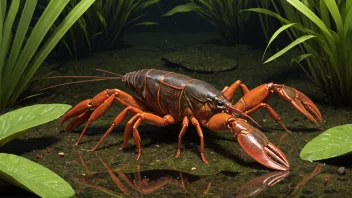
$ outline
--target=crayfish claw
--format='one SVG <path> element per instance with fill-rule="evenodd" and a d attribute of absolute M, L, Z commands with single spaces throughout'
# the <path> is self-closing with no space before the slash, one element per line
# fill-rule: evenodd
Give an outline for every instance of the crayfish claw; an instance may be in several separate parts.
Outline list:
<path fill-rule="evenodd" d="M 322 118 L 321 114 L 319 110 L 312 100 L 303 93 L 294 88 L 282 85 L 279 85 L 275 84 L 276 88 L 276 91 L 280 97 L 291 103 L 295 108 L 316 124 L 319 125 L 318 120 L 321 124 Z"/>
<path fill-rule="evenodd" d="M 289 163 L 284 153 L 277 147 L 273 144 L 269 142 L 265 148 L 264 146 L 264 149 L 266 153 L 269 158 L 274 160 L 280 164 L 283 164 L 284 166 L 289 168 Z"/>
<path fill-rule="evenodd" d="M 267 167 L 272 169 L 285 171 L 290 169 L 290 165 L 284 153 L 277 147 L 273 144 L 267 140 L 266 136 L 259 130 L 241 121 L 240 123 L 236 122 L 237 127 L 239 124 L 244 130 L 237 132 L 237 139 L 241 147 L 242 147 L 246 154 L 250 156 L 258 162 Z"/>
<path fill-rule="evenodd" d="M 320 112 L 316 105 L 304 94 L 301 92 L 297 90 L 296 89 L 297 94 L 297 98 L 295 103 L 300 104 L 298 105 L 302 108 L 298 109 L 301 112 L 311 120 L 317 124 L 318 125 L 319 125 L 313 115 L 320 121 L 321 124 L 322 120 L 322 117 Z M 294 105 L 296 108 L 296 109 L 298 108 Z M 308 108 L 308 112 L 307 110 Z"/>

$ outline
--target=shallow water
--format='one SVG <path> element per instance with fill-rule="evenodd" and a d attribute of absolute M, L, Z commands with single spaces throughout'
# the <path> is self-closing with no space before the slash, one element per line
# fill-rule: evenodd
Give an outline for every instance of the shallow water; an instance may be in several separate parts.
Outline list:
<path fill-rule="evenodd" d="M 324 121 L 322 125 L 318 127 L 293 108 L 290 104 L 273 95 L 268 104 L 280 115 L 282 121 L 293 133 L 287 133 L 263 110 L 253 113 L 252 117 L 262 125 L 261 131 L 288 156 L 291 166 L 290 174 L 277 173 L 283 177 L 278 183 L 270 187 L 258 184 L 278 172 L 267 169 L 246 156 L 231 133 L 215 133 L 204 129 L 205 145 L 205 155 L 209 162 L 208 166 L 204 164 L 199 155 L 199 140 L 196 130 L 191 125 L 183 139 L 181 158 L 175 159 L 178 134 L 181 128 L 180 124 L 161 128 L 144 124 L 139 127 L 142 143 L 142 157 L 137 161 L 132 137 L 126 149 L 120 150 L 125 122 L 119 126 L 110 134 L 97 151 L 102 160 L 96 154 L 85 151 L 94 147 L 122 109 L 120 105 L 115 105 L 103 116 L 91 125 L 78 147 L 71 146 L 76 142 L 82 128 L 73 133 L 64 133 L 61 129 L 57 129 L 58 120 L 32 129 L 22 137 L 9 143 L 1 148 L 1 152 L 18 154 L 46 166 L 67 180 L 75 188 L 77 197 L 99 197 L 103 196 L 120 197 L 228 197 L 256 195 L 260 197 L 339 197 L 351 194 L 351 163 L 348 156 L 319 162 L 307 162 L 299 158 L 300 151 L 307 142 L 325 130 L 334 126 L 350 123 L 352 116 L 351 109 L 337 109 L 329 105 L 323 95 L 309 81 L 299 67 L 290 65 L 290 57 L 285 57 L 266 65 L 261 64 L 262 51 L 245 46 L 232 47 L 239 53 L 231 54 L 231 49 L 220 53 L 237 61 L 238 66 L 235 70 L 210 74 L 195 73 L 181 68 L 165 66 L 161 59 L 167 53 L 197 44 L 206 42 L 216 46 L 217 34 L 175 35 L 165 33 L 161 34 L 150 33 L 144 35 L 144 39 L 134 34 L 129 35 L 126 42 L 133 46 L 116 51 L 92 54 L 83 59 L 64 63 L 59 66 L 55 65 L 44 66 L 38 75 L 107 75 L 94 69 L 99 68 L 122 74 L 145 68 L 153 68 L 167 70 L 185 74 L 208 82 L 220 90 L 238 79 L 242 80 L 250 88 L 271 81 L 293 87 L 303 92 L 313 100 L 321 111 Z M 106 81 L 66 86 L 50 90 L 40 97 L 18 105 L 16 108 L 27 105 L 41 103 L 64 103 L 73 105 L 98 93 L 105 89 L 118 88 L 132 94 L 120 81 Z M 41 81 L 33 86 L 40 88 L 68 81 L 62 80 Z M 103 162 L 112 170 L 120 183 L 116 185 Z M 340 167 L 346 167 L 346 175 L 339 175 L 336 170 Z M 37 153 L 44 155 L 42 159 L 35 158 Z M 63 152 L 65 156 L 59 156 L 58 152 Z M 52 152 L 48 153 L 47 148 L 52 148 Z M 241 96 L 239 92 L 234 100 Z"/>

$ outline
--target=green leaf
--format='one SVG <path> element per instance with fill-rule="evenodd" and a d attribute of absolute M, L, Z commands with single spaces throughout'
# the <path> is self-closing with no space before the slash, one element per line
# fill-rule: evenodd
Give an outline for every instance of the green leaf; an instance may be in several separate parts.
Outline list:
<path fill-rule="evenodd" d="M 10 154 L 0 153 L 0 176 L 7 181 L 17 186 L 30 191 L 36 194 L 41 197 L 48 197 L 52 198 L 59 197 L 72 197 L 75 193 L 71 186 L 64 180 L 59 176 L 47 168 L 40 165 L 25 158 L 18 156 Z"/>
<path fill-rule="evenodd" d="M 171 16 L 177 13 L 187 12 L 194 11 L 200 8 L 198 5 L 192 3 L 188 3 L 186 4 L 177 6 L 168 12 L 162 15 L 163 16 Z"/>
<path fill-rule="evenodd" d="M 156 22 L 150 21 L 146 21 L 144 22 L 138 23 L 133 26 L 145 26 L 154 25 L 158 25 L 158 23 Z"/>
<path fill-rule="evenodd" d="M 343 155 L 352 152 L 352 124 L 345 124 L 347 125 L 342 125 L 331 128 L 326 131 L 315 138 L 305 145 L 300 154 L 301 159 L 306 160 L 321 160 L 335 157 Z"/>
<path fill-rule="evenodd" d="M 267 60 L 263 63 L 267 63 L 279 57 L 284 54 L 289 50 L 297 45 L 305 42 L 305 41 L 310 39 L 316 37 L 315 35 L 305 35 L 297 39 L 291 43 L 283 49 L 278 52 L 272 56 Z"/>
<path fill-rule="evenodd" d="M 22 108 L 10 112 L 0 116 L 0 146 L 2 146 L 8 142 L 22 134 L 25 130 L 41 124 L 43 124 L 58 118 L 66 112 L 71 106 L 64 104 L 38 104 L 40 105 L 35 105 Z"/>
<path fill-rule="evenodd" d="M 270 39 L 264 52 L 263 55 L 262 59 L 264 59 L 264 57 L 266 53 L 266 52 L 270 45 L 276 38 L 280 33 L 293 26 L 297 24 L 295 23 L 292 23 L 284 25 L 277 30 L 272 36 Z"/>
<path fill-rule="evenodd" d="M 37 52 L 33 60 L 33 61 L 27 69 L 23 76 L 24 76 L 22 80 L 22 81 L 17 88 L 17 89 L 22 90 L 21 91 L 25 89 L 26 86 L 32 78 L 34 74 L 44 60 L 59 41 L 69 29 L 84 13 L 94 2 L 94 0 L 82 0 L 75 6 L 60 24 L 55 30 L 45 43 L 43 47 L 38 51 Z M 21 92 L 17 91 L 17 92 L 13 93 L 14 96 L 13 100 L 19 99 L 18 98 Z"/>

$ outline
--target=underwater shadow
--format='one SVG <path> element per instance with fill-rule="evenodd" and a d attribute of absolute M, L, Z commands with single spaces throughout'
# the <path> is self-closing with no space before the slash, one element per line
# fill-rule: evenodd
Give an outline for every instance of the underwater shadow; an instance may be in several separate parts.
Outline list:
<path fill-rule="evenodd" d="M 168 144 L 177 143 L 177 138 L 179 133 L 181 129 L 181 125 L 177 124 L 163 127 L 159 127 L 151 125 L 146 124 L 142 124 L 138 129 L 141 139 L 141 143 L 142 149 L 149 146 L 159 144 Z M 97 137 L 95 136 L 102 138 L 105 133 L 109 128 L 102 129 L 100 126 L 91 126 L 83 136 Z M 119 148 L 123 144 L 123 140 L 121 141 L 117 141 L 113 143 L 109 144 L 101 144 L 97 150 L 105 149 L 118 146 Z M 122 125 L 115 128 L 114 129 L 109 136 L 113 135 L 123 137 L 124 133 L 125 125 Z M 127 151 L 134 151 L 136 148 L 134 144 L 128 143 L 126 147 L 122 150 Z M 98 143 L 97 139 L 92 139 L 88 140 L 85 140 L 80 143 Z M 80 134 L 82 130 L 78 129 L 76 134 Z M 132 135 L 131 133 L 129 140 L 133 139 Z M 175 148 L 175 152 L 178 150 Z M 148 141 L 146 144 L 146 139 Z"/>
<path fill-rule="evenodd" d="M 306 75 L 302 70 L 300 67 L 296 67 L 292 66 L 293 67 L 286 68 L 286 66 L 284 70 L 279 68 L 280 69 L 275 70 L 275 73 L 265 78 L 265 82 L 272 82 L 279 83 L 285 81 L 287 81 L 287 79 L 307 79 Z"/>
<path fill-rule="evenodd" d="M 319 162 L 330 165 L 338 167 L 351 168 L 352 168 L 352 163 L 351 156 L 349 155 L 343 155 L 345 156 L 341 156 L 324 160 L 320 160 L 316 162 Z M 333 173 L 336 173 L 336 171 L 334 168 Z"/>
<path fill-rule="evenodd" d="M 30 138 L 25 140 L 23 139 L 17 139 L 13 140 L 2 147 L 0 148 L 0 152 L 9 153 L 19 155 L 21 155 L 28 152 L 28 151 L 45 149 L 49 147 L 51 145 L 59 141 L 59 138 L 53 137 L 41 137 L 37 138 Z"/>

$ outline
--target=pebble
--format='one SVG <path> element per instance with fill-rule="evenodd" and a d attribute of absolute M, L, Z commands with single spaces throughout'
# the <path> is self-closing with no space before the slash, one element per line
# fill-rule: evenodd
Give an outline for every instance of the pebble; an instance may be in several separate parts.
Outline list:
<path fill-rule="evenodd" d="M 345 175 L 346 173 L 345 167 L 339 167 L 337 170 L 338 174 L 341 175 Z"/>
<path fill-rule="evenodd" d="M 192 167 L 191 169 L 192 171 L 196 170 L 196 167 Z"/>
<path fill-rule="evenodd" d="M 64 156 L 64 152 L 59 152 L 58 155 L 63 157 Z"/>

